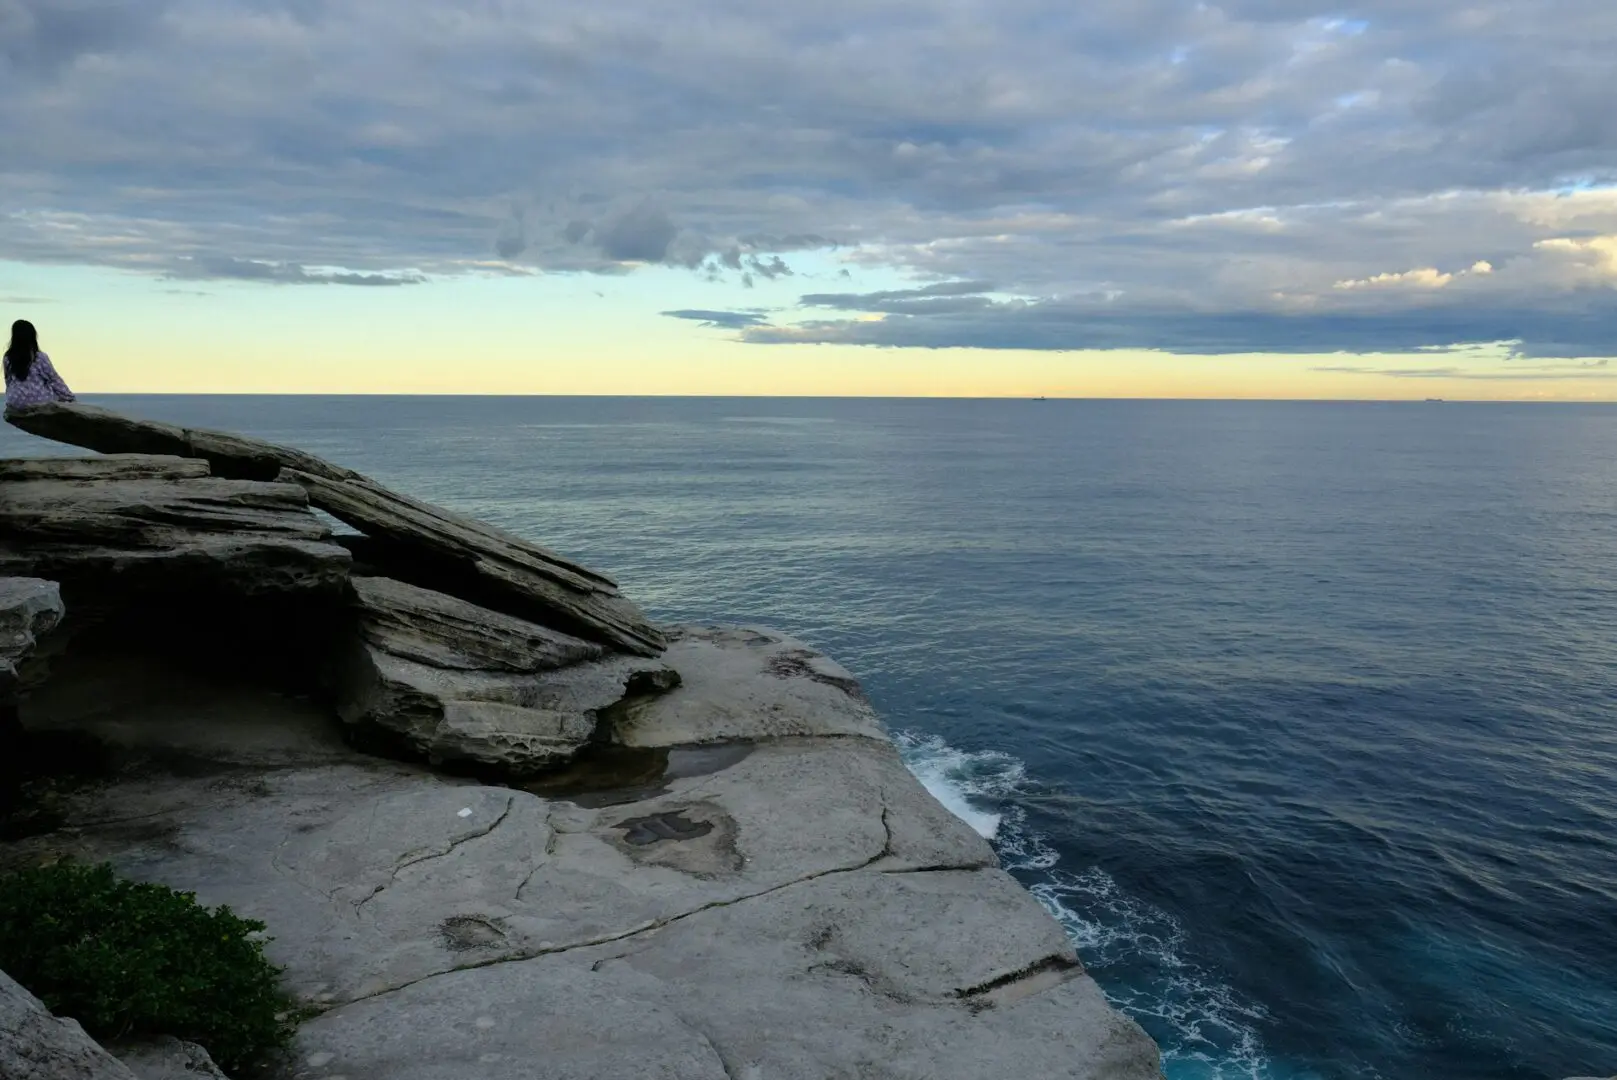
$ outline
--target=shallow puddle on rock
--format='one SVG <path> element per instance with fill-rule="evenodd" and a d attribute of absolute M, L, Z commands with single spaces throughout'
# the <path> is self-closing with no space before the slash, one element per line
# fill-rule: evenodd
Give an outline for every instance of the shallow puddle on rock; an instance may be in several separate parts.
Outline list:
<path fill-rule="evenodd" d="M 542 797 L 569 801 L 586 808 L 596 808 L 640 802 L 666 793 L 672 781 L 717 773 L 745 759 L 755 748 L 749 742 L 729 744 L 648 749 L 607 746 L 587 750 L 563 770 L 519 784 L 520 788 Z"/>

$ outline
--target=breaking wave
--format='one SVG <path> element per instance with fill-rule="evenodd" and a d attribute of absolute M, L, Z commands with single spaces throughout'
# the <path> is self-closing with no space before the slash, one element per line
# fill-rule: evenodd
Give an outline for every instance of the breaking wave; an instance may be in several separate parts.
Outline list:
<path fill-rule="evenodd" d="M 964 751 L 933 735 L 899 731 L 894 738 L 909 769 L 941 804 L 993 843 L 1003 863 L 1063 926 L 1084 962 L 1112 1002 L 1143 1025 L 1161 1046 L 1167 1080 L 1280 1080 L 1265 1051 L 1257 1025 L 1267 1017 L 1261 1005 L 1242 998 L 1215 974 L 1186 957 L 1186 933 L 1173 916 L 1125 892 L 1109 874 L 1097 867 L 1068 869 L 1050 839 L 1029 827 L 1026 803 L 1036 794 L 1021 760 L 1000 751 Z"/>

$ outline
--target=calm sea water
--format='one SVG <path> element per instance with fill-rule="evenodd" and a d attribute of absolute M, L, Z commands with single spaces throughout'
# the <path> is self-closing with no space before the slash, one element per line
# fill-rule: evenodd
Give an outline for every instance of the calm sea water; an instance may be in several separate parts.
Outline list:
<path fill-rule="evenodd" d="M 1617 1072 L 1617 407 L 1575 406 L 653 399 L 145 398 L 101 400 L 136 414 L 246 431 L 294 444 L 532 537 L 618 577 L 628 593 L 661 619 L 766 622 L 829 650 L 862 679 L 929 787 L 996 842 L 1007 864 L 1066 925 L 1097 980 L 1163 1044 L 1169 1078 L 1478 1080 Z M 7 432 L 0 453 L 43 452 L 47 445 Z"/>

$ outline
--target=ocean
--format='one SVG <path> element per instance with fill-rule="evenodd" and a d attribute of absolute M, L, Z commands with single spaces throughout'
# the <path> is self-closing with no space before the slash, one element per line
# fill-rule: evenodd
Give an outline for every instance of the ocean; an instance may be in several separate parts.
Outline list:
<path fill-rule="evenodd" d="M 1067 928 L 1095 979 L 1162 1044 L 1169 1080 L 1547 1080 L 1617 1072 L 1617 406 L 1580 405 L 616 398 L 107 397 L 95 401 L 139 415 L 248 432 L 298 446 L 540 541 L 614 577 L 659 620 L 767 623 L 826 650 L 861 678 L 922 782 L 997 847 L 1004 862 Z M 50 445 L 6 430 L 0 453 L 45 453 Z"/>

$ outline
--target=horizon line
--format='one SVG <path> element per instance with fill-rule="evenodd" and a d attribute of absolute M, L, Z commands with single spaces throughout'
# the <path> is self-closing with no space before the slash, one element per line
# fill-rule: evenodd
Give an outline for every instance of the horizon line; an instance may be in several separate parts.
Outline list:
<path fill-rule="evenodd" d="M 1444 398 L 1422 397 L 1399 398 L 1273 397 L 1196 397 L 1021 395 L 748 394 L 594 393 L 551 392 L 511 393 L 375 391 L 201 391 L 80 391 L 79 399 L 102 397 L 338 398 L 507 399 L 566 398 L 632 400 L 811 400 L 837 401 L 858 400 L 913 401 L 1138 402 L 1331 404 L 1617 405 L 1617 399 L 1487 398 Z"/>

